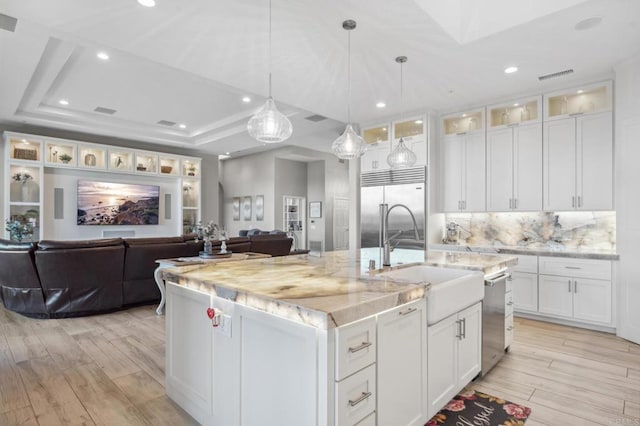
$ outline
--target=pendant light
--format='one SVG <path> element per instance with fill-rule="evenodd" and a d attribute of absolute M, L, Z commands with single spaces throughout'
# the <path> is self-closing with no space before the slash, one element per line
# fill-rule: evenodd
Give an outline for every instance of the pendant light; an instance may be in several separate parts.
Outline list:
<path fill-rule="evenodd" d="M 269 92 L 269 96 L 265 104 L 262 109 L 252 116 L 247 125 L 247 129 L 250 136 L 261 142 L 268 143 L 277 143 L 282 142 L 289 138 L 292 134 L 292 125 L 289 119 L 278 110 L 272 97 L 272 72 L 271 46 L 272 35 L 271 0 L 269 0 Z"/>
<path fill-rule="evenodd" d="M 347 113 L 348 111 L 346 130 L 332 143 L 332 151 L 338 158 L 351 160 L 359 158 L 365 153 L 367 146 L 363 139 L 356 133 L 352 126 L 350 114 L 351 92 L 351 74 L 350 41 L 350 31 L 356 28 L 356 22 L 352 20 L 347 20 L 343 22 L 342 26 L 348 33 L 348 100 Z"/>
<path fill-rule="evenodd" d="M 387 162 L 392 169 L 411 167 L 416 163 L 417 159 L 416 155 L 406 146 L 402 137 L 401 137 L 397 145 L 387 157 Z M 407 62 L 407 56 L 396 57 L 395 61 L 400 64 L 400 104 L 401 110 L 400 121 L 402 120 L 404 111 L 403 110 L 403 71 L 402 73 L 403 64 Z"/>

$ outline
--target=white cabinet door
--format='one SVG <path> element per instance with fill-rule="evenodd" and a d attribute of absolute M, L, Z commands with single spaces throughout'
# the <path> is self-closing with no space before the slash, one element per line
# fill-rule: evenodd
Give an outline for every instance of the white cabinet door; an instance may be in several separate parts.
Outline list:
<path fill-rule="evenodd" d="M 610 324 L 612 319 L 612 311 L 611 282 L 609 281 L 580 278 L 574 279 L 574 292 L 573 315 L 575 319 Z"/>
<path fill-rule="evenodd" d="M 486 211 L 485 191 L 486 165 L 485 157 L 486 153 L 486 138 L 484 132 L 475 132 L 464 136 L 465 142 L 465 159 L 463 187 L 463 210 L 471 212 Z"/>
<path fill-rule="evenodd" d="M 378 316 L 378 332 L 377 375 L 377 411 L 378 423 L 382 425 L 418 425 L 422 426 L 427 418 L 425 402 L 427 398 L 426 376 L 426 300 L 421 301 L 392 310 Z"/>
<path fill-rule="evenodd" d="M 461 202 L 463 168 L 464 139 L 460 136 L 451 136 L 443 138 L 441 147 L 442 149 L 442 164 L 441 168 L 442 172 L 442 210 L 446 212 L 461 210 Z"/>
<path fill-rule="evenodd" d="M 513 130 L 509 128 L 487 132 L 487 145 L 486 149 L 487 173 L 487 211 L 507 211 L 513 209 Z"/>
<path fill-rule="evenodd" d="M 542 145 L 542 123 L 532 125 L 518 126 L 513 129 L 513 164 L 514 168 L 513 175 L 513 209 L 520 211 L 538 211 L 542 209 L 542 158 L 543 154 Z"/>
<path fill-rule="evenodd" d="M 458 341 L 459 325 L 457 315 L 453 315 L 435 324 L 428 327 L 428 402 L 428 418 L 430 418 L 446 404 L 457 392 L 458 378 Z"/>
<path fill-rule="evenodd" d="M 543 190 L 544 198 L 543 206 L 544 210 L 558 211 L 575 209 L 576 203 L 576 126 L 574 117 L 545 123 L 544 127 L 543 150 L 544 154 L 543 167 Z"/>
<path fill-rule="evenodd" d="M 383 169 L 388 169 L 389 167 L 386 161 L 388 155 L 390 151 L 390 142 L 382 142 L 376 145 L 369 145 L 367 150 L 361 158 L 361 172 Z"/>
<path fill-rule="evenodd" d="M 533 273 L 512 272 L 511 277 L 512 289 L 513 295 L 514 309 L 519 312 L 538 312 L 538 275 Z"/>
<path fill-rule="evenodd" d="M 543 275 L 539 275 L 538 283 L 539 295 L 539 312 L 556 316 L 565 317 L 573 317 L 573 280 L 567 277 Z"/>
<path fill-rule="evenodd" d="M 576 208 L 583 210 L 613 210 L 613 199 L 612 195 L 613 187 L 613 143 L 612 116 L 611 111 L 599 114 L 581 116 L 577 118 L 577 193 L 578 197 Z"/>
<path fill-rule="evenodd" d="M 480 302 L 458 313 L 458 318 L 461 323 L 462 333 L 462 337 L 459 342 L 458 357 L 458 383 L 460 387 L 464 386 L 470 382 L 481 370 L 482 327 L 482 306 Z"/>

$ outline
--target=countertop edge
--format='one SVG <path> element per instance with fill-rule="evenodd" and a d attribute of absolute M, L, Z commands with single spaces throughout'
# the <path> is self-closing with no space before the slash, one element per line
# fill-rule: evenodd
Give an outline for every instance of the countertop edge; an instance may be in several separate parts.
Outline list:
<path fill-rule="evenodd" d="M 476 246 L 464 245 L 442 244 L 430 244 L 428 247 L 429 250 L 440 251 L 445 251 L 473 253 L 494 254 L 498 255 L 503 254 L 515 254 L 537 256 L 558 257 L 616 261 L 620 259 L 620 255 L 616 253 L 602 253 L 595 251 L 590 252 L 550 250 L 546 250 L 542 248 L 533 249 L 525 248 L 490 246 Z"/>

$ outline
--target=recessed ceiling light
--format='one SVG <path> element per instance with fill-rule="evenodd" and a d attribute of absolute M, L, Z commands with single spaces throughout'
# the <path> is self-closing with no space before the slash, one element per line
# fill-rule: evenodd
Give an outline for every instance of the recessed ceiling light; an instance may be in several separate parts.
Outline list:
<path fill-rule="evenodd" d="M 415 122 L 413 123 L 418 124 L 422 124 L 423 122 L 423 120 L 415 120 Z"/>
<path fill-rule="evenodd" d="M 384 108 L 386 107 L 386 103 L 382 102 L 378 102 L 377 104 L 376 102 L 376 107 L 379 108 Z"/>
<path fill-rule="evenodd" d="M 463 118 L 467 116 L 466 112 L 465 114 L 462 114 L 462 116 Z"/>
<path fill-rule="evenodd" d="M 226 152 L 225 155 L 230 155 L 230 152 Z"/>
<path fill-rule="evenodd" d="M 599 25 L 602 21 L 602 17 L 591 17 L 586 19 L 585 19 L 578 22 L 574 27 L 575 30 L 580 31 L 590 29 L 595 27 Z"/>
<path fill-rule="evenodd" d="M 246 96 L 242 98 L 242 102 L 247 103 L 251 102 L 251 98 L 247 96 Z"/>
<path fill-rule="evenodd" d="M 97 55 L 98 58 L 102 60 L 107 60 L 109 59 L 109 55 L 105 52 L 98 52 Z"/>
<path fill-rule="evenodd" d="M 580 94 L 584 93 L 584 90 L 578 90 L 577 93 Z"/>
<path fill-rule="evenodd" d="M 519 103 L 514 103 L 513 106 L 515 107 L 519 106 Z"/>
<path fill-rule="evenodd" d="M 182 129 L 186 129 L 187 126 L 184 124 L 179 124 L 178 127 Z"/>
<path fill-rule="evenodd" d="M 506 68 L 505 67 L 504 71 L 507 75 L 508 74 L 514 73 L 518 71 L 518 67 L 514 66 L 510 66 Z"/>
<path fill-rule="evenodd" d="M 59 99 L 59 104 L 64 105 L 69 105 L 69 102 L 67 100 L 63 99 L 61 99 L 60 101 Z"/>
<path fill-rule="evenodd" d="M 137 0 L 140 5 L 147 7 L 154 7 L 156 4 L 155 0 Z"/>
<path fill-rule="evenodd" d="M 381 131 L 387 131 L 387 128 L 385 127 L 381 129 L 383 130 Z"/>

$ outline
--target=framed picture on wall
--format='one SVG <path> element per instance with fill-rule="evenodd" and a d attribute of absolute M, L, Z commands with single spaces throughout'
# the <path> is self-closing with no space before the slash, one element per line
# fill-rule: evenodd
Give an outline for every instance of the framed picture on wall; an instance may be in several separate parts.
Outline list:
<path fill-rule="evenodd" d="M 234 197 L 232 203 L 233 220 L 235 221 L 239 221 L 240 219 L 240 201 L 241 201 L 240 197 Z"/>
<path fill-rule="evenodd" d="M 318 201 L 314 202 L 310 202 L 309 205 L 309 217 L 312 218 L 321 218 L 322 216 L 322 202 Z"/>
<path fill-rule="evenodd" d="M 243 214 L 243 219 L 246 221 L 250 221 L 252 216 L 252 196 L 245 196 L 243 199 L 243 204 L 242 208 Z"/>
<path fill-rule="evenodd" d="M 255 205 L 256 219 L 258 221 L 263 221 L 264 219 L 264 196 L 262 195 L 256 195 Z"/>

